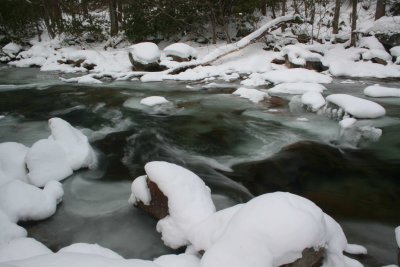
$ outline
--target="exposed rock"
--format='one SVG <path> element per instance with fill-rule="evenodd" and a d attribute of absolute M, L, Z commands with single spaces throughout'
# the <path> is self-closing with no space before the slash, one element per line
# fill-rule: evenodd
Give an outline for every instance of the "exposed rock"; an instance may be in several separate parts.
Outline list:
<path fill-rule="evenodd" d="M 92 70 L 98 65 L 94 64 L 85 63 L 84 62 L 82 66 L 88 70 Z"/>
<path fill-rule="evenodd" d="M 151 197 L 150 205 L 146 205 L 140 201 L 135 205 L 139 208 L 143 210 L 148 213 L 155 218 L 159 220 L 164 218 L 165 217 L 169 214 L 168 207 L 168 199 L 158 187 L 157 185 L 148 178 L 146 180 L 150 193 Z"/>
<path fill-rule="evenodd" d="M 379 34 L 375 34 L 375 36 L 385 47 L 385 48 L 389 50 L 391 48 L 396 46 L 400 46 L 400 33 L 396 33 L 388 34 L 381 33 Z"/>
<path fill-rule="evenodd" d="M 129 52 L 129 59 L 132 65 L 133 65 L 132 69 L 135 71 L 140 71 L 155 72 L 165 70 L 165 67 L 161 66 L 159 63 L 159 61 L 146 64 L 142 63 L 139 62 L 135 60 L 131 52 Z"/>
<path fill-rule="evenodd" d="M 302 258 L 299 259 L 292 263 L 283 265 L 280 267 L 318 267 L 322 266 L 325 251 L 324 247 L 317 250 L 315 250 L 312 248 L 307 248 L 303 250 L 302 254 Z"/>
<path fill-rule="evenodd" d="M 306 60 L 306 62 L 304 66 L 295 64 L 290 61 L 287 54 L 284 56 L 285 60 L 285 66 L 287 66 L 289 68 L 303 68 L 320 72 L 324 71 L 328 69 L 328 67 L 324 66 L 320 60 L 316 60 L 310 61 L 312 60 Z"/>
<path fill-rule="evenodd" d="M 371 62 L 383 65 L 387 65 L 387 62 L 386 61 L 382 59 L 377 57 L 373 57 L 371 60 Z"/>
<path fill-rule="evenodd" d="M 286 63 L 286 60 L 284 59 L 276 58 L 272 60 L 271 63 L 282 65 Z"/>
<path fill-rule="evenodd" d="M 66 60 L 57 60 L 57 63 L 61 64 L 65 64 L 70 65 L 74 67 L 81 67 L 82 63 L 86 60 L 85 59 L 81 59 L 75 60 L 68 59 Z"/>
<path fill-rule="evenodd" d="M 299 34 L 297 37 L 298 42 L 300 43 L 304 43 L 304 44 L 309 42 L 311 39 L 311 37 L 306 34 Z"/>

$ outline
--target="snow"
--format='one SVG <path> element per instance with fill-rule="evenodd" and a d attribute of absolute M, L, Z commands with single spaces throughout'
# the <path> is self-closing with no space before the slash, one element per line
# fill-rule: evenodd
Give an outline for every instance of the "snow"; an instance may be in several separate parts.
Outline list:
<path fill-rule="evenodd" d="M 27 235 L 27 231 L 23 228 L 19 226 L 15 223 L 10 221 L 9 217 L 0 209 L 0 230 L 1 228 L 0 235 L 0 247 L 8 243 L 12 240 L 17 238 L 26 237 Z"/>
<path fill-rule="evenodd" d="M 268 97 L 268 94 L 259 90 L 255 89 L 250 89 L 242 87 L 233 92 L 234 95 L 237 95 L 243 98 L 249 99 L 251 101 L 255 103 L 257 103 L 263 100 Z"/>
<path fill-rule="evenodd" d="M 314 71 L 300 68 L 293 68 L 295 69 L 278 70 L 267 72 L 263 74 L 263 78 L 275 84 L 282 83 L 324 83 L 324 84 L 332 82 L 332 78 L 326 75 L 318 73 Z"/>
<path fill-rule="evenodd" d="M 378 58 L 388 62 L 391 62 L 392 58 L 392 56 L 384 50 L 374 49 L 372 49 L 367 51 L 362 54 L 362 58 L 366 60 L 370 60 L 374 58 Z"/>
<path fill-rule="evenodd" d="M 164 243 L 172 248 L 177 248 L 181 246 L 189 244 L 188 236 L 194 225 L 202 221 L 215 212 L 215 207 L 212 201 L 210 190 L 198 176 L 190 171 L 180 166 L 171 163 L 154 161 L 156 162 L 150 162 L 145 165 L 145 170 L 149 179 L 158 185 L 159 188 L 168 199 L 169 215 L 157 223 L 157 229 L 162 235 L 162 239 Z"/>
<path fill-rule="evenodd" d="M 22 49 L 23 48 L 19 45 L 15 43 L 11 42 L 12 43 L 9 43 L 2 48 L 2 51 L 6 54 L 11 57 L 15 57 L 17 53 L 21 51 Z"/>
<path fill-rule="evenodd" d="M 320 61 L 323 57 L 319 54 L 311 52 L 303 47 L 296 45 L 288 45 L 282 49 L 282 55 L 287 55 L 290 62 L 297 65 L 304 66 L 306 63 L 306 61 Z"/>
<path fill-rule="evenodd" d="M 340 127 L 343 129 L 345 129 L 353 127 L 354 125 L 357 121 L 356 119 L 352 118 L 346 118 L 342 120 L 339 123 Z"/>
<path fill-rule="evenodd" d="M 63 248 L 58 251 L 60 253 L 77 253 L 101 256 L 110 259 L 122 259 L 124 258 L 115 252 L 107 248 L 105 248 L 97 244 L 76 243 L 69 246 Z"/>
<path fill-rule="evenodd" d="M 73 170 L 77 170 L 81 168 L 94 168 L 97 163 L 96 157 L 94 152 L 88 141 L 87 137 L 83 134 L 77 129 L 72 126 L 66 121 L 59 118 L 51 118 L 48 123 L 51 131 L 51 135 L 49 139 L 53 140 L 59 145 L 60 145 L 65 152 L 70 166 Z"/>
<path fill-rule="evenodd" d="M 191 57 L 192 58 L 196 58 L 198 55 L 198 53 L 196 49 L 184 43 L 175 43 L 168 46 L 163 50 L 166 56 L 175 56 L 186 59 Z"/>
<path fill-rule="evenodd" d="M 32 238 L 17 238 L 0 247 L 0 263 L 3 262 L 25 259 L 41 255 L 52 254 L 53 252 L 41 243 Z"/>
<path fill-rule="evenodd" d="M 396 88 L 384 87 L 377 84 L 375 85 L 369 86 L 364 89 L 364 95 L 371 97 L 400 97 L 400 88 Z"/>
<path fill-rule="evenodd" d="M 303 94 L 309 92 L 313 92 L 322 93 L 325 89 L 326 91 L 326 87 L 320 84 L 316 83 L 309 83 L 300 82 L 296 83 L 283 83 L 279 84 L 268 90 L 269 93 L 293 94 Z"/>
<path fill-rule="evenodd" d="M 136 204 L 138 200 L 139 201 L 140 201 L 146 205 L 149 205 L 151 200 L 151 195 L 149 189 L 147 185 L 147 175 L 143 175 L 143 176 L 138 177 L 132 182 L 131 191 L 132 193 L 130 197 L 129 202 L 132 204 Z"/>
<path fill-rule="evenodd" d="M 27 181 L 27 173 L 25 163 L 25 157 L 27 153 L 28 149 L 25 145 L 13 142 L 7 142 L 3 143 L 0 143 L 0 176 L 4 175 L 5 176 L 11 179 L 17 179 L 23 181 Z M 5 178 L 0 178 L 0 187 L 2 182 L 1 181 Z"/>
<path fill-rule="evenodd" d="M 55 213 L 57 204 L 60 202 L 63 195 L 62 185 L 58 182 L 52 181 L 46 184 L 43 190 L 40 189 L 32 185 L 27 184 L 18 180 L 15 180 L 0 187 L 0 208 L 9 218 L 11 222 L 15 222 L 27 220 L 39 220 L 47 218 Z"/>
<path fill-rule="evenodd" d="M 333 94 L 326 98 L 327 102 L 333 103 L 343 109 L 347 113 L 357 118 L 365 119 L 368 118 L 376 118 L 381 117 L 385 115 L 385 109 L 380 105 L 374 102 L 364 99 L 349 95 L 343 94 Z"/>
<path fill-rule="evenodd" d="M 399 226 L 395 228 L 395 236 L 397 244 L 397 245 L 400 249 L 400 226 Z"/>
<path fill-rule="evenodd" d="M 315 92 L 311 91 L 312 92 L 307 92 L 302 95 L 301 99 L 302 103 L 308 107 L 314 112 L 318 111 L 321 108 L 326 104 L 326 102 L 323 96 L 319 92 Z"/>
<path fill-rule="evenodd" d="M 391 55 L 394 57 L 400 57 L 400 46 L 395 46 L 396 47 L 392 47 L 390 50 Z"/>
<path fill-rule="evenodd" d="M 330 64 L 329 71 L 332 75 L 337 76 L 360 77 L 370 77 L 383 78 L 396 77 L 400 77 L 400 67 L 395 65 L 389 65 L 385 66 L 380 64 L 376 64 L 371 62 L 354 62 L 347 60 L 342 60 L 338 59 Z"/>
<path fill-rule="evenodd" d="M 151 96 L 149 97 L 143 98 L 140 102 L 141 104 L 152 107 L 152 106 L 164 104 L 169 103 L 169 101 L 163 97 L 161 96 Z"/>
<path fill-rule="evenodd" d="M 166 255 L 159 257 L 154 260 L 154 264 L 155 263 L 161 267 L 198 267 L 200 262 L 199 258 L 193 255 L 185 254 L 181 254 L 177 255 Z"/>
<path fill-rule="evenodd" d="M 57 143 L 52 140 L 46 139 L 42 139 L 33 144 L 33 145 L 29 150 L 26 156 L 26 161 L 27 167 L 29 171 L 27 176 L 30 183 L 38 187 L 42 187 L 46 185 L 47 182 L 54 180 L 60 181 L 71 175 L 73 171 L 67 159 L 67 156 L 62 147 Z"/>
<path fill-rule="evenodd" d="M 383 46 L 377 38 L 373 36 L 368 36 L 370 37 L 364 37 L 360 38 L 359 43 L 359 47 L 364 48 L 380 50 L 385 50 L 384 46 Z"/>
<path fill-rule="evenodd" d="M 364 246 L 353 244 L 347 244 L 346 249 L 345 247 L 345 252 L 350 253 L 348 254 L 358 255 L 363 254 L 361 255 L 365 255 L 369 252 L 367 250 Z"/>
<path fill-rule="evenodd" d="M 241 267 L 278 266 L 292 262 L 301 257 L 304 248 L 317 248 L 324 247 L 327 251 L 324 263 L 326 267 L 345 266 L 343 251 L 348 243 L 339 225 L 312 202 L 304 198 L 288 193 L 277 192 L 257 197 L 251 200 L 238 210 L 227 226 L 223 234 L 213 246 L 206 251 L 201 260 L 200 266 L 204 267 L 223 266 Z"/>
<path fill-rule="evenodd" d="M 368 32 L 377 33 L 399 33 L 400 31 L 400 26 L 399 28 L 400 20 L 400 16 L 394 16 L 390 17 L 384 16 L 374 22 L 372 27 L 371 27 L 367 30 Z"/>
<path fill-rule="evenodd" d="M 153 43 L 149 42 L 142 42 L 144 43 L 139 43 L 132 46 L 131 47 L 131 52 L 134 60 L 142 64 L 148 64 L 156 62 L 158 62 L 160 58 L 161 54 L 161 53 L 157 45 Z"/>
<path fill-rule="evenodd" d="M 103 82 L 95 78 L 94 79 L 90 73 L 89 75 L 85 75 L 80 77 L 70 78 L 69 79 L 61 78 L 60 79 L 65 82 L 70 83 L 75 83 L 75 82 L 79 84 L 100 84 Z"/>

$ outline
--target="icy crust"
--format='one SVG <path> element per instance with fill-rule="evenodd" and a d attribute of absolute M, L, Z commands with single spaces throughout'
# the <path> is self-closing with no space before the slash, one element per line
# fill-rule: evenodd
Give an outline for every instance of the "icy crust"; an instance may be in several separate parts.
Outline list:
<path fill-rule="evenodd" d="M 233 95 L 237 95 L 241 97 L 249 100 L 255 103 L 257 103 L 270 96 L 265 92 L 263 92 L 259 90 L 255 89 L 250 89 L 242 87 L 232 93 Z"/>
<path fill-rule="evenodd" d="M 364 90 L 364 95 L 371 97 L 400 97 L 400 88 L 396 88 L 384 87 L 377 84 L 375 85 L 366 87 Z"/>
<path fill-rule="evenodd" d="M 342 109 L 347 113 L 357 118 L 364 119 L 372 118 L 376 118 L 384 116 L 386 112 L 384 108 L 380 105 L 374 102 L 364 99 L 344 94 L 333 94 L 326 97 L 326 101 L 334 104 L 338 106 Z"/>
<path fill-rule="evenodd" d="M 162 234 L 162 238 L 165 244 L 173 248 L 177 248 L 189 244 L 188 236 L 194 225 L 199 223 L 215 212 L 215 207 L 212 201 L 210 190 L 198 176 L 192 172 L 180 166 L 165 162 L 150 162 L 145 165 L 145 170 L 150 180 L 157 184 L 159 188 L 168 199 L 169 215 L 157 223 L 157 230 Z"/>
<path fill-rule="evenodd" d="M 198 53 L 196 49 L 184 43 L 175 43 L 168 46 L 163 50 L 166 56 L 175 56 L 186 59 L 191 58 L 196 58 L 198 55 Z"/>
<path fill-rule="evenodd" d="M 140 102 L 141 104 L 152 107 L 152 106 L 164 104 L 169 103 L 169 102 L 165 97 L 159 96 L 151 96 L 149 97 L 143 98 Z"/>
<path fill-rule="evenodd" d="M 272 93 L 293 94 L 303 94 L 309 92 L 315 92 L 322 93 L 325 89 L 326 91 L 326 87 L 320 84 L 316 83 L 311 83 L 299 82 L 297 83 L 283 83 L 279 84 L 268 90 L 268 92 Z"/>
<path fill-rule="evenodd" d="M 158 62 L 160 58 L 161 54 L 161 53 L 157 45 L 153 43 L 149 42 L 145 42 L 137 44 L 131 46 L 131 52 L 134 60 L 140 63 L 144 64 L 148 64 Z"/>
<path fill-rule="evenodd" d="M 322 108 L 326 103 L 326 102 L 323 96 L 319 92 L 315 92 L 311 91 L 312 92 L 308 92 L 304 93 L 301 97 L 301 100 L 303 104 L 311 109 L 311 111 L 315 112 Z"/>

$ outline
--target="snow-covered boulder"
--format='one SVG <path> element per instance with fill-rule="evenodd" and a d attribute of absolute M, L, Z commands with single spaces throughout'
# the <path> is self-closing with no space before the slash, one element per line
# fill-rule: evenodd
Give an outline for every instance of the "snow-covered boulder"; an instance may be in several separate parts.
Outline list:
<path fill-rule="evenodd" d="M 25 161 L 25 157 L 27 153 L 28 149 L 25 145 L 13 142 L 6 142 L 0 144 L 0 184 L 1 186 L 2 175 L 9 177 L 11 179 L 17 179 L 23 181 L 27 181 L 27 174 Z"/>
<path fill-rule="evenodd" d="M 333 94 L 326 97 L 326 101 L 335 105 L 339 108 L 338 109 L 332 108 L 332 110 L 336 110 L 338 114 L 344 111 L 344 112 L 351 115 L 356 118 L 364 119 L 371 118 L 376 118 L 384 116 L 386 112 L 384 108 L 380 105 L 374 102 L 364 99 L 349 95 L 345 94 Z"/>
<path fill-rule="evenodd" d="M 52 254 L 53 252 L 43 244 L 32 238 L 17 238 L 2 246 L 0 246 L 0 262 L 4 262 L 25 259 L 37 256 L 42 255 Z"/>
<path fill-rule="evenodd" d="M 213 246 L 206 251 L 201 260 L 200 267 L 224 266 L 239 267 L 279 266 L 293 262 L 302 257 L 302 253 L 305 248 L 325 249 L 324 266 L 345 266 L 346 257 L 342 254 L 347 245 L 347 240 L 341 228 L 335 221 L 312 202 L 304 198 L 288 193 L 277 192 L 260 196 L 251 200 L 238 210 L 228 224 L 222 235 Z"/>
<path fill-rule="evenodd" d="M 124 258 L 115 252 L 107 248 L 105 248 L 97 244 L 76 243 L 69 246 L 63 248 L 58 251 L 60 253 L 79 253 L 83 254 L 96 255 L 111 259 L 122 259 Z"/>
<path fill-rule="evenodd" d="M 242 87 L 232 93 L 232 94 L 240 96 L 240 97 L 245 98 L 255 103 L 257 103 L 270 96 L 265 92 L 263 92 L 259 90 L 255 89 L 250 89 Z"/>
<path fill-rule="evenodd" d="M 293 94 L 303 94 L 309 92 L 315 92 L 322 93 L 325 89 L 326 91 L 326 87 L 320 84 L 316 83 L 309 83 L 300 82 L 296 83 L 283 83 L 279 84 L 268 90 L 269 93 Z"/>
<path fill-rule="evenodd" d="M 63 195 L 62 185 L 58 182 L 54 181 L 47 183 L 43 190 L 40 189 L 32 185 L 16 180 L 0 187 L 0 208 L 9 218 L 11 222 L 14 222 L 30 220 L 41 220 L 49 217 L 55 213 L 57 204 L 60 202 Z"/>
<path fill-rule="evenodd" d="M 300 68 L 291 69 L 277 70 L 267 72 L 262 75 L 263 79 L 271 82 L 275 84 L 282 83 L 300 83 L 298 82 L 307 83 L 322 83 L 324 84 L 332 82 L 332 78 L 326 75 L 310 70 Z M 250 77 L 251 79 L 251 74 Z"/>
<path fill-rule="evenodd" d="M 2 51 L 6 54 L 11 58 L 15 58 L 20 51 L 22 51 L 22 47 L 19 45 L 15 43 L 11 42 L 12 43 L 9 43 L 2 48 Z"/>
<path fill-rule="evenodd" d="M 188 254 L 181 254 L 177 255 L 164 255 L 159 257 L 154 260 L 154 264 L 155 263 L 161 267 L 198 267 L 200 262 L 200 260 L 197 256 Z"/>
<path fill-rule="evenodd" d="M 371 97 L 400 97 L 400 88 L 393 88 L 381 86 L 377 84 L 375 85 L 369 86 L 364 89 L 364 95 Z"/>
<path fill-rule="evenodd" d="M 38 187 L 42 187 L 46 185 L 47 182 L 55 180 L 56 181 L 60 181 L 71 175 L 73 171 L 68 161 L 67 156 L 63 148 L 57 143 L 52 140 L 46 139 L 42 139 L 33 144 L 33 146 L 29 150 L 26 156 L 26 162 L 29 172 L 27 176 L 30 183 Z"/>
<path fill-rule="evenodd" d="M 311 92 L 313 91 L 305 93 L 301 97 L 302 104 L 308 107 L 311 111 L 316 112 L 323 107 L 326 103 L 326 102 L 323 96 L 318 92 Z"/>
<path fill-rule="evenodd" d="M 287 67 L 292 68 L 297 68 L 301 67 L 312 70 L 321 71 L 328 69 L 321 63 L 322 57 L 320 54 L 316 53 L 310 51 L 304 47 L 299 45 L 288 45 L 282 49 L 282 55 L 285 59 L 285 63 Z"/>
<path fill-rule="evenodd" d="M 196 49 L 184 43 L 175 43 L 168 46 L 163 50 L 164 52 L 167 57 L 172 57 L 173 60 L 178 62 L 189 61 L 193 59 L 197 59 L 198 53 Z"/>
<path fill-rule="evenodd" d="M 135 71 L 159 71 L 162 69 L 159 64 L 160 60 L 161 53 L 157 45 L 153 43 L 149 42 L 145 42 L 133 45 L 129 53 L 129 58 L 132 64 Z"/>
<path fill-rule="evenodd" d="M 66 121 L 59 118 L 51 118 L 49 121 L 49 127 L 51 131 L 51 136 L 48 138 L 62 147 L 66 154 L 68 162 L 70 166 L 73 170 L 77 170 L 81 168 L 93 168 L 97 165 L 97 160 L 94 152 L 92 148 L 89 143 L 88 138 L 77 129 L 72 126 Z"/>
<path fill-rule="evenodd" d="M 384 16 L 374 22 L 372 26 L 367 31 L 370 33 L 374 34 L 375 36 L 381 43 L 390 48 L 395 46 L 399 46 L 400 44 L 400 31 L 399 26 L 400 20 L 400 16 Z"/>
<path fill-rule="evenodd" d="M 144 105 L 152 107 L 152 106 L 164 104 L 170 103 L 167 99 L 161 96 L 151 96 L 149 97 L 148 97 L 141 99 L 140 103 Z"/>

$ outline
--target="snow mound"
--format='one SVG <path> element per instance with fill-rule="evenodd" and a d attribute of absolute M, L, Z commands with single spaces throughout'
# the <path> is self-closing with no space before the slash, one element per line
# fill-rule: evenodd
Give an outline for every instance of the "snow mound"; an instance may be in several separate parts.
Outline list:
<path fill-rule="evenodd" d="M 400 46 L 395 46 L 396 47 L 392 47 L 390 50 L 391 55 L 394 57 L 400 57 Z"/>
<path fill-rule="evenodd" d="M 380 33 L 400 33 L 400 26 L 399 28 L 400 20 L 400 16 L 394 16 L 386 17 L 388 16 L 384 16 L 374 22 L 373 26 L 368 29 L 367 32 Z"/>
<path fill-rule="evenodd" d="M 153 43 L 149 42 L 145 42 L 137 44 L 131 46 L 131 52 L 134 60 L 142 64 L 148 64 L 156 62 L 158 62 L 160 58 L 161 54 L 159 49 L 157 45 Z"/>
<path fill-rule="evenodd" d="M 303 94 L 301 98 L 302 103 L 308 107 L 314 112 L 315 112 L 322 108 L 326 103 L 326 102 L 323 96 L 318 92 L 308 92 L 304 94 Z"/>
<path fill-rule="evenodd" d="M 78 253 L 101 256 L 110 259 L 122 259 L 124 258 L 115 252 L 107 248 L 105 248 L 97 244 L 76 243 L 69 246 L 63 248 L 58 251 L 60 253 Z"/>
<path fill-rule="evenodd" d="M 372 49 L 367 51 L 362 54 L 362 58 L 366 60 L 370 60 L 374 58 L 378 58 L 383 60 L 387 62 L 391 62 L 392 58 L 392 56 L 384 50 L 374 49 Z"/>
<path fill-rule="evenodd" d="M 255 103 L 257 103 L 263 100 L 268 97 L 268 94 L 259 90 L 255 89 L 250 89 L 242 87 L 233 92 L 234 95 L 237 95 L 243 98 L 249 99 L 251 101 Z"/>
<path fill-rule="evenodd" d="M 46 184 L 43 190 L 36 187 L 17 180 L 15 180 L 0 187 L 0 208 L 9 218 L 11 222 L 17 222 L 21 220 L 39 220 L 47 218 L 55 213 L 57 204 L 60 202 L 63 195 L 62 185 L 56 181 L 52 181 Z"/>
<path fill-rule="evenodd" d="M 60 181 L 71 175 L 72 175 L 73 171 L 67 159 L 67 156 L 62 147 L 58 144 L 52 140 L 42 139 L 33 144 L 33 145 L 29 150 L 26 156 L 26 163 L 29 170 L 28 177 L 29 182 L 34 185 L 38 187 L 42 187 L 46 185 L 46 183 L 53 180 Z"/>
<path fill-rule="evenodd" d="M 364 37 L 360 38 L 359 43 L 359 47 L 364 48 L 380 50 L 385 50 L 384 46 L 383 46 L 377 38 L 373 36 L 368 36 L 370 37 Z"/>
<path fill-rule="evenodd" d="M 23 181 L 27 181 L 27 174 L 25 162 L 25 157 L 27 153 L 28 149 L 25 145 L 13 142 L 6 142 L 0 144 L 0 173 L 2 172 L 3 174 L 11 179 L 17 179 Z M 0 187 L 2 182 L 0 177 Z"/>
<path fill-rule="evenodd" d="M 170 103 L 166 98 L 159 96 L 151 96 L 149 97 L 143 98 L 140 102 L 141 104 L 152 107 L 152 106 L 159 105 L 163 104 Z"/>
<path fill-rule="evenodd" d="M 332 82 L 332 78 L 326 75 L 318 73 L 314 71 L 300 68 L 293 68 L 295 69 L 278 70 L 267 72 L 263 74 L 263 78 L 275 84 L 282 83 L 300 83 L 298 82 L 307 83 L 324 83 L 324 84 Z"/>
<path fill-rule="evenodd" d="M 12 43 L 9 43 L 2 48 L 2 51 L 10 57 L 15 57 L 22 49 L 23 48 L 19 45 L 15 43 L 11 42 Z"/>
<path fill-rule="evenodd" d="M 185 254 L 181 254 L 177 255 L 166 255 L 159 257 L 154 260 L 154 264 L 155 263 L 161 267 L 198 267 L 200 262 L 199 258 L 193 255 Z"/>
<path fill-rule="evenodd" d="M 326 88 L 326 87 L 320 84 L 316 83 L 308 83 L 301 82 L 297 83 L 283 83 L 279 84 L 268 90 L 269 93 L 273 93 L 294 94 L 303 94 L 309 92 L 315 92 L 320 93 L 327 89 Z"/>
<path fill-rule="evenodd" d="M 2 246 L 0 246 L 0 262 L 4 262 L 25 259 L 41 255 L 52 254 L 53 252 L 41 243 L 32 238 L 17 238 Z"/>
<path fill-rule="evenodd" d="M 7 215 L 0 209 L 0 230 L 1 228 L 0 235 L 0 247 L 4 244 L 8 243 L 12 240 L 17 238 L 26 237 L 27 235 L 27 231 L 13 222 L 11 222 Z"/>
<path fill-rule="evenodd" d="M 131 189 L 132 194 L 131 195 L 129 199 L 129 203 L 134 204 L 135 204 L 139 201 L 140 201 L 146 205 L 149 205 L 151 200 L 151 195 L 149 189 L 147 185 L 147 175 L 143 175 L 143 176 L 138 177 L 132 182 Z"/>
<path fill-rule="evenodd" d="M 49 121 L 49 127 L 51 131 L 51 135 L 49 139 L 53 140 L 62 147 L 66 154 L 70 166 L 73 170 L 77 170 L 81 168 L 94 168 L 97 162 L 95 154 L 93 150 L 88 141 L 88 138 L 78 130 L 72 126 L 67 122 L 59 118 L 51 118 Z"/>
<path fill-rule="evenodd" d="M 364 95 L 371 97 L 400 97 L 400 88 L 394 88 L 384 87 L 377 84 L 375 85 L 366 87 L 364 90 Z"/>
<path fill-rule="evenodd" d="M 205 267 L 224 266 L 239 267 L 280 266 L 294 261 L 302 257 L 302 251 L 306 248 L 326 248 L 326 255 L 323 262 L 326 267 L 345 266 L 345 258 L 342 253 L 348 243 L 341 228 L 331 217 L 322 212 L 320 208 L 307 199 L 288 193 L 277 192 L 260 196 L 251 200 L 238 210 L 228 224 L 223 234 L 214 245 L 205 252 L 200 265 Z"/>
<path fill-rule="evenodd" d="M 192 172 L 180 166 L 171 163 L 154 161 L 156 162 L 150 162 L 145 165 L 145 170 L 149 179 L 154 182 L 168 199 L 169 215 L 158 222 L 157 229 L 162 235 L 162 239 L 166 245 L 175 248 L 189 244 L 188 236 L 194 225 L 199 223 L 215 212 L 215 207 L 212 201 L 210 190 L 198 176 Z"/>
<path fill-rule="evenodd" d="M 329 71 L 332 75 L 336 76 L 359 77 L 370 77 L 383 78 L 396 77 L 400 77 L 400 68 L 395 65 L 388 65 L 384 66 L 380 64 L 376 64 L 371 62 L 354 62 L 347 60 L 338 60 L 334 61 L 330 64 Z"/>
<path fill-rule="evenodd" d="M 385 115 L 385 109 L 380 105 L 374 102 L 364 99 L 344 94 L 331 94 L 326 99 L 327 101 L 334 104 L 338 106 L 342 109 L 347 113 L 357 118 L 365 119 L 370 118 L 376 118 L 381 117 Z"/>
<path fill-rule="evenodd" d="M 287 55 L 290 62 L 297 65 L 304 66 L 306 63 L 306 61 L 321 61 L 322 57 L 320 54 L 315 53 L 311 52 L 303 47 L 301 47 L 297 45 L 288 45 L 282 49 L 282 55 Z"/>
<path fill-rule="evenodd" d="M 196 58 L 198 54 L 197 50 L 194 48 L 184 43 L 175 43 L 168 46 L 163 50 L 166 56 L 175 56 L 186 59 L 192 58 Z"/>

